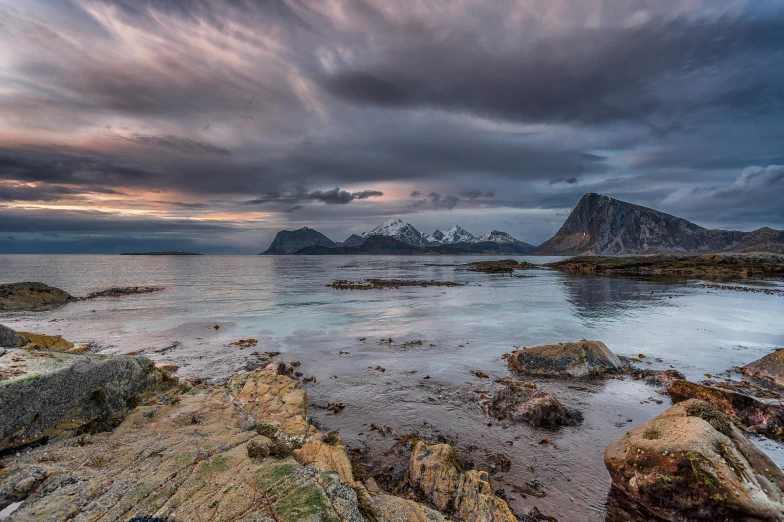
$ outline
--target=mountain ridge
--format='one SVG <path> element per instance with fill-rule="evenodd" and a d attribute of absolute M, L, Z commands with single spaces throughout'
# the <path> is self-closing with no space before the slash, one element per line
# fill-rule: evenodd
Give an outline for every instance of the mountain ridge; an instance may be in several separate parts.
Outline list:
<path fill-rule="evenodd" d="M 752 251 L 764 244 L 775 245 L 784 242 L 784 232 L 766 228 L 748 232 L 706 229 L 687 220 L 656 210 L 595 193 L 585 194 L 556 234 L 533 250 L 531 255 L 639 255 L 669 253 L 731 252 L 740 249 Z"/>

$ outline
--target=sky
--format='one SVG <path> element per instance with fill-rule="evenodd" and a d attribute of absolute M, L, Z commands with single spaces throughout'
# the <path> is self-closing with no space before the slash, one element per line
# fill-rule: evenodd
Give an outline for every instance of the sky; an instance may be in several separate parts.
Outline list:
<path fill-rule="evenodd" d="M 188 250 L 206 253 L 256 253 L 264 251 L 278 230 L 310 226 L 339 241 L 398 216 L 427 234 L 457 224 L 478 236 L 497 228 L 536 245 L 555 233 L 584 193 L 595 192 L 678 215 L 705 227 L 744 230 L 784 227 L 784 6 L 780 0 L 185 0 L 0 0 L 0 253 L 111 253 L 152 250 Z"/>

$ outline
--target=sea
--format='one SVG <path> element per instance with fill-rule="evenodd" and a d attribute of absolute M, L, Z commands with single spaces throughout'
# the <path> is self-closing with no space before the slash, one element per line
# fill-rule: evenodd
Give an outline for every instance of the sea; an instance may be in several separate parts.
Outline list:
<path fill-rule="evenodd" d="M 467 461 L 490 470 L 491 484 L 518 514 L 535 507 L 547 514 L 566 521 L 634 520 L 614 500 L 602 456 L 607 446 L 634 426 L 648 421 L 671 406 L 670 398 L 645 382 L 627 378 L 596 381 L 533 380 L 539 389 L 555 394 L 561 402 L 584 413 L 582 425 L 552 431 L 488 419 L 473 400 L 496 379 L 513 378 L 502 356 L 518 348 L 586 339 L 603 341 L 615 354 L 639 359 L 636 365 L 645 369 L 677 369 L 693 380 L 741 378 L 733 370 L 784 346 L 784 294 L 728 290 L 697 279 L 625 278 L 566 274 L 543 268 L 516 272 L 517 277 L 463 271 L 460 265 L 471 261 L 502 258 L 467 256 L 209 256 L 0 255 L 0 282 L 40 281 L 80 296 L 111 287 L 163 286 L 160 292 L 70 303 L 52 311 L 0 313 L 0 322 L 17 330 L 60 335 L 75 343 L 89 343 L 93 353 L 140 353 L 158 362 L 178 364 L 180 376 L 223 382 L 232 374 L 254 370 L 268 357 L 296 363 L 302 379 L 315 376 L 315 382 L 302 383 L 308 394 L 311 421 L 325 431 L 339 430 L 345 444 L 374 472 L 387 472 L 390 486 L 400 479 L 401 458 L 397 439 L 407 434 L 452 442 Z M 328 286 L 333 280 L 364 280 L 370 277 L 465 282 L 459 287 L 408 287 L 373 290 L 337 290 Z M 769 439 L 752 439 L 780 465 L 784 465 L 784 445 Z M 782 282 L 747 281 L 731 283 L 757 290 L 784 290 Z M 562 258 L 517 256 L 516 260 L 542 264 Z M 233 343 L 255 338 L 255 347 L 244 348 Z"/>

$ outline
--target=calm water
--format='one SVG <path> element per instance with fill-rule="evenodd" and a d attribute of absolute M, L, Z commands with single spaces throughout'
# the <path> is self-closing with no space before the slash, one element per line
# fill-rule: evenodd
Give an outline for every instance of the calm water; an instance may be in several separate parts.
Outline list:
<path fill-rule="evenodd" d="M 455 271 L 453 266 L 425 266 L 477 260 L 464 257 L 306 257 L 218 256 L 162 257 L 98 256 L 0 256 L 0 282 L 41 281 L 79 295 L 113 286 L 150 285 L 167 287 L 159 293 L 70 304 L 56 311 L 1 315 L 0 320 L 15 329 L 62 335 L 73 342 L 91 342 L 102 352 L 141 352 L 157 361 L 178 363 L 181 375 L 220 379 L 245 369 L 256 360 L 251 351 L 278 351 L 286 361 L 300 360 L 303 374 L 317 377 L 317 383 L 307 385 L 313 419 L 326 429 L 339 429 L 348 445 L 363 449 L 378 463 L 395 442 L 368 430 L 370 424 L 389 426 L 397 436 L 407 432 L 442 433 L 476 462 L 485 462 L 487 454 L 501 452 L 512 460 L 511 470 L 493 475 L 494 486 L 504 488 L 518 513 L 533 505 L 564 520 L 604 520 L 609 479 L 601 459 L 607 445 L 634 425 L 645 422 L 669 406 L 669 399 L 643 383 L 627 380 L 587 383 L 538 380 L 539 388 L 556 394 L 564 403 L 584 411 L 584 424 L 554 433 L 522 426 L 487 426 L 488 420 L 465 396 L 488 383 L 470 373 L 479 369 L 494 378 L 509 375 L 500 356 L 516 347 L 586 339 L 602 340 L 618 355 L 646 354 L 647 368 L 676 367 L 694 381 L 752 361 L 784 345 L 784 296 L 711 290 L 699 286 L 700 281 L 653 281 L 565 275 L 544 269 L 522 272 L 531 278 L 514 278 Z M 471 283 L 464 287 L 341 292 L 325 286 L 334 279 L 360 279 L 369 277 L 431 279 Z M 229 343 L 249 336 L 260 340 L 257 348 L 243 350 Z M 546 496 L 514 494 L 533 480 Z M 337 415 L 324 408 L 328 402 L 342 401 L 347 407 Z M 765 449 L 781 463 L 779 444 L 764 442 Z M 542 264 L 554 258 L 519 258 Z M 554 444 L 537 444 L 545 436 Z"/>

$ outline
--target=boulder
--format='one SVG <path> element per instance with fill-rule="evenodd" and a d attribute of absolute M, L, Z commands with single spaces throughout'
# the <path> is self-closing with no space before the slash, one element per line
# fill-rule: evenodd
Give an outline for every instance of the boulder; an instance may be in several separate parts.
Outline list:
<path fill-rule="evenodd" d="M 546 392 L 527 389 L 519 382 L 511 381 L 506 381 L 487 395 L 480 395 L 479 404 L 486 413 L 500 420 L 508 419 L 513 422 L 524 422 L 536 427 L 554 429 L 564 426 L 579 424 L 582 420 L 582 414 L 577 410 L 564 406 L 552 395 Z"/>
<path fill-rule="evenodd" d="M 766 356 L 743 367 L 741 372 L 745 375 L 766 380 L 779 387 L 784 387 L 784 348 L 777 350 Z"/>
<path fill-rule="evenodd" d="M 47 351 L 68 352 L 74 348 L 74 344 L 66 340 L 61 335 L 51 335 L 39 334 L 28 332 L 19 332 L 19 335 L 23 337 L 27 342 L 26 348 Z"/>
<path fill-rule="evenodd" d="M 651 370 L 643 370 L 642 372 L 635 374 L 640 378 L 644 378 L 648 384 L 655 385 L 653 386 L 667 387 L 675 381 L 680 380 L 685 380 L 686 376 L 679 371 L 674 369 L 668 369 L 663 371 Z"/>
<path fill-rule="evenodd" d="M 449 444 L 436 444 L 430 445 L 418 439 L 412 443 L 412 455 L 408 475 L 409 485 L 440 511 L 453 515 L 455 519 L 468 522 L 516 522 L 516 518 L 512 513 L 504 500 L 494 495 L 487 472 L 475 470 L 464 471 L 455 450 Z"/>
<path fill-rule="evenodd" d="M 742 393 L 717 387 L 704 385 L 683 380 L 675 380 L 668 386 L 668 392 L 675 402 L 690 399 L 699 399 L 710 403 L 719 408 L 725 413 L 736 417 L 751 430 L 768 435 L 776 435 L 784 426 L 784 405 L 777 401 L 762 400 Z"/>
<path fill-rule="evenodd" d="M 610 445 L 603 457 L 614 486 L 647 511 L 665 520 L 676 522 L 784 520 L 784 473 L 738 429 L 736 420 L 709 403 L 693 399 L 675 405 L 651 421 L 636 427 Z"/>
<path fill-rule="evenodd" d="M 72 298 L 68 293 L 58 288 L 52 287 L 43 283 L 35 282 L 23 282 L 0 285 L 0 311 L 17 311 L 46 309 L 65 304 Z"/>
<path fill-rule="evenodd" d="M 578 342 L 571 343 L 547 345 L 529 348 L 513 352 L 509 358 L 509 364 L 511 369 L 519 374 L 525 374 L 558 377 L 586 377 L 599 376 L 619 372 L 622 367 L 622 361 L 605 346 L 603 342 L 582 340 Z"/>
<path fill-rule="evenodd" d="M 0 324 L 0 347 L 16 347 L 21 346 L 26 343 L 23 338 L 14 330 L 4 325 Z"/>
<path fill-rule="evenodd" d="M 8 518 L 9 522 L 32 520 L 89 520 L 100 521 L 151 520 L 210 520 L 276 522 L 314 521 L 331 522 L 401 522 L 405 521 L 438 522 L 446 520 L 443 515 L 416 502 L 376 492 L 371 494 L 363 484 L 355 481 L 340 439 L 325 437 L 310 426 L 303 432 L 299 427 L 307 413 L 306 393 L 274 366 L 233 378 L 226 387 L 206 384 L 160 390 L 149 395 L 113 431 L 60 440 L 0 460 L 0 510 L 14 502 L 22 503 Z"/>
<path fill-rule="evenodd" d="M 71 355 L 53 352 L 45 353 L 14 349 L 0 357 L 0 450 L 20 447 L 44 438 L 55 437 L 76 431 L 90 431 L 111 425 L 124 415 L 140 395 L 156 388 L 168 386 L 173 380 L 156 368 L 151 361 L 143 357 Z"/>

